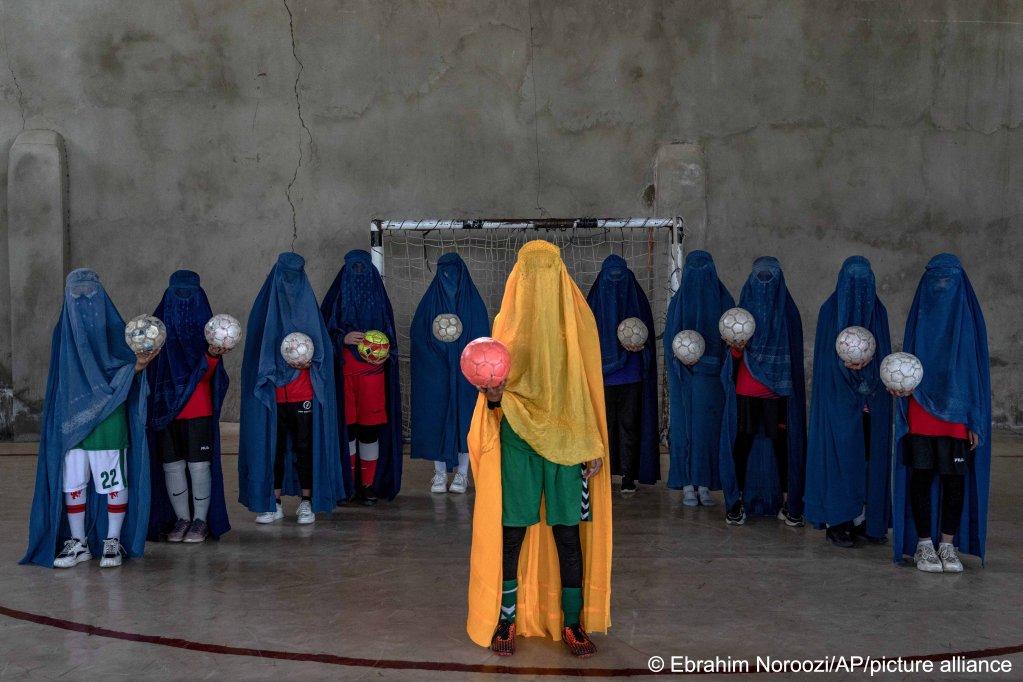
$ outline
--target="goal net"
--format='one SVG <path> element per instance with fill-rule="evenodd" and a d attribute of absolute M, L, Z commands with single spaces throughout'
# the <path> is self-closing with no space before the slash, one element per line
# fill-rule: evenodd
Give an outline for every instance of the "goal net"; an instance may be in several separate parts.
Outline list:
<path fill-rule="evenodd" d="M 371 226 L 371 239 L 374 263 L 381 272 L 394 310 L 402 385 L 405 440 L 409 439 L 410 346 L 409 331 L 414 312 L 435 274 L 437 260 L 446 253 L 455 252 L 464 260 L 487 307 L 491 323 L 499 310 L 507 277 L 516 261 L 518 251 L 527 241 L 543 239 L 558 245 L 569 273 L 586 296 L 608 254 L 615 254 L 624 258 L 650 299 L 658 342 L 658 364 L 662 365 L 660 346 L 669 299 L 679 280 L 682 262 L 682 219 L 630 218 L 625 219 L 533 220 L 406 220 L 374 221 Z M 666 400 L 662 399 L 661 432 L 666 426 Z"/>

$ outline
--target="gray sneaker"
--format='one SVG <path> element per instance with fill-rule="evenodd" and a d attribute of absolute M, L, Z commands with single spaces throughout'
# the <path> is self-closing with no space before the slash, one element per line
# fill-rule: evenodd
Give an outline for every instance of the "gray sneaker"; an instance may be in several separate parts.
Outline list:
<path fill-rule="evenodd" d="M 698 493 L 700 504 L 703 506 L 711 507 L 717 505 L 708 488 L 702 486 L 698 488 Z"/>
<path fill-rule="evenodd" d="M 70 568 L 80 563 L 91 560 L 92 556 L 87 546 L 77 539 L 73 538 L 65 542 L 61 551 L 54 561 L 54 568 Z"/>
<path fill-rule="evenodd" d="M 183 542 L 188 543 L 201 543 L 205 541 L 209 534 L 208 526 L 205 520 L 197 519 L 191 523 L 191 524 L 186 535 L 184 537 Z"/>
<path fill-rule="evenodd" d="M 695 489 L 691 486 L 687 486 L 683 488 L 683 506 L 698 506 L 699 503 Z"/>
<path fill-rule="evenodd" d="M 943 572 L 943 565 L 936 552 L 932 542 L 918 543 L 914 558 L 917 569 L 926 572 Z"/>
<path fill-rule="evenodd" d="M 190 526 L 190 521 L 178 518 L 172 531 L 168 534 L 167 539 L 168 542 L 182 542 Z"/>
<path fill-rule="evenodd" d="M 300 525 L 306 525 L 314 523 L 315 519 L 315 515 L 311 507 L 311 502 L 304 500 L 300 502 L 297 511 L 297 523 Z"/>
<path fill-rule="evenodd" d="M 456 471 L 453 481 L 449 489 L 449 492 L 457 494 L 463 494 L 467 491 L 468 479 L 467 475 L 460 472 L 461 471 Z"/>
<path fill-rule="evenodd" d="M 277 503 L 275 507 L 275 511 L 264 512 L 257 515 L 255 521 L 258 524 L 270 524 L 283 519 L 284 515 L 281 504 Z"/>
<path fill-rule="evenodd" d="M 122 563 L 122 557 L 124 550 L 118 538 L 108 538 L 104 541 L 103 550 L 103 554 L 100 561 L 100 568 L 115 567 L 119 567 Z"/>
<path fill-rule="evenodd" d="M 940 559 L 943 571 L 946 572 L 958 573 L 963 571 L 963 566 L 955 548 L 951 543 L 939 543 L 938 554 Z"/>

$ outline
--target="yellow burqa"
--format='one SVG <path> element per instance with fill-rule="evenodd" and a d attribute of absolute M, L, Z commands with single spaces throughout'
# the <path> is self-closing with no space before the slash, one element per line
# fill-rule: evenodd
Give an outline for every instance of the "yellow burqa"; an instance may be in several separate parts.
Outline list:
<path fill-rule="evenodd" d="M 591 520 L 580 524 L 583 559 L 583 600 L 582 625 L 590 632 L 605 632 L 610 625 L 609 613 L 612 530 L 607 434 L 601 356 L 595 319 L 582 293 L 568 274 L 557 246 L 545 241 L 531 241 L 521 249 L 506 286 L 503 301 L 492 332 L 511 352 L 511 371 L 500 409 L 488 410 L 485 395 L 478 400 L 467 440 L 476 488 L 471 555 L 467 631 L 473 642 L 488 647 L 499 618 L 502 581 L 502 496 L 500 422 L 503 414 L 514 431 L 546 459 L 561 464 L 577 464 L 600 458 L 604 463 L 599 473 L 590 479 Z M 519 561 L 516 624 L 520 635 L 561 637 L 562 618 L 560 573 L 556 547 L 542 508 L 540 523 L 528 528 Z"/>

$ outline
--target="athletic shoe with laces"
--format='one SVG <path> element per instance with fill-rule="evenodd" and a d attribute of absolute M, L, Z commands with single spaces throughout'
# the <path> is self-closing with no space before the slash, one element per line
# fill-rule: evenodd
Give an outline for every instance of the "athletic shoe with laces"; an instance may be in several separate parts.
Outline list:
<path fill-rule="evenodd" d="M 963 565 L 954 546 L 950 543 L 939 543 L 938 554 L 942 566 L 943 572 L 958 573 L 963 571 Z"/>
<path fill-rule="evenodd" d="M 699 501 L 701 505 L 709 507 L 716 506 L 716 502 L 712 496 L 709 489 L 706 487 L 701 486 L 698 490 Z"/>
<path fill-rule="evenodd" d="M 622 481 L 621 488 L 621 492 L 627 494 L 631 494 L 636 492 L 636 488 L 634 480 L 623 476 Z"/>
<path fill-rule="evenodd" d="M 315 519 L 315 515 L 311 507 L 311 502 L 307 500 L 302 500 L 298 506 L 297 511 L 297 523 L 300 525 L 306 525 L 314 523 Z"/>
<path fill-rule="evenodd" d="M 466 492 L 468 483 L 468 478 L 466 474 L 456 471 L 453 481 L 449 489 L 449 492 L 457 494 L 463 494 Z"/>
<path fill-rule="evenodd" d="M 579 623 L 563 627 L 563 639 L 571 652 L 575 657 L 586 658 L 592 656 L 597 649 Z"/>
<path fill-rule="evenodd" d="M 254 521 L 259 524 L 269 524 L 283 519 L 284 515 L 281 503 L 277 503 L 276 506 L 275 511 L 264 512 L 257 515 Z"/>
<path fill-rule="evenodd" d="M 842 548 L 853 548 L 855 544 L 850 528 L 852 524 L 847 522 L 833 526 L 829 526 L 826 531 L 826 537 L 827 541 L 836 546 Z"/>
<path fill-rule="evenodd" d="M 54 568 L 70 568 L 80 563 L 91 560 L 92 556 L 87 546 L 77 539 L 73 538 L 65 542 L 61 551 L 54 561 Z"/>
<path fill-rule="evenodd" d="M 446 474 L 436 471 L 431 481 L 431 493 L 445 493 L 447 490 L 447 478 Z"/>
<path fill-rule="evenodd" d="M 114 567 L 119 567 L 122 563 L 122 557 L 124 550 L 118 538 L 108 538 L 104 540 L 103 553 L 99 564 L 101 568 Z"/>
<path fill-rule="evenodd" d="M 500 620 L 491 641 L 490 649 L 496 654 L 500 656 L 511 656 L 515 651 L 515 641 L 516 627 L 515 623 L 504 620 Z"/>
<path fill-rule="evenodd" d="M 740 499 L 732 506 L 726 514 L 726 524 L 733 526 L 743 526 L 746 520 L 746 514 L 742 500 Z"/>
<path fill-rule="evenodd" d="M 695 489 L 691 486 L 686 486 L 683 490 L 683 505 L 694 507 L 699 505 L 699 501 Z"/>
<path fill-rule="evenodd" d="M 789 513 L 787 503 L 786 501 L 782 506 L 778 513 L 777 518 L 785 522 L 786 525 L 792 527 L 804 527 L 804 520 L 802 516 L 793 515 Z"/>
<path fill-rule="evenodd" d="M 210 533 L 206 521 L 201 519 L 196 519 L 191 523 L 187 533 L 184 537 L 183 543 L 201 543 L 205 541 Z"/>
<path fill-rule="evenodd" d="M 178 518 L 172 531 L 168 534 L 167 539 L 168 542 L 182 542 L 190 527 L 191 522 L 187 520 Z"/>
<path fill-rule="evenodd" d="M 923 543 L 918 543 L 916 551 L 914 555 L 914 561 L 917 569 L 926 572 L 930 572 L 934 573 L 943 572 L 943 565 L 936 552 L 932 542 L 925 542 Z"/>
<path fill-rule="evenodd" d="M 377 498 L 373 486 L 362 486 L 360 499 L 362 504 L 365 506 L 374 506 L 377 502 Z"/>

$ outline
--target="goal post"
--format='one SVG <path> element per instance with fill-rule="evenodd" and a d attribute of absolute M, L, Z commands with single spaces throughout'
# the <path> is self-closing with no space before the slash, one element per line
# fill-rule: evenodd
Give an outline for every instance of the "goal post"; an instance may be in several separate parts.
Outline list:
<path fill-rule="evenodd" d="M 403 402 L 405 435 L 408 439 L 410 370 L 409 330 L 414 312 L 435 274 L 437 260 L 446 253 L 458 253 L 464 261 L 487 307 L 491 323 L 499 310 L 507 277 L 515 263 L 519 249 L 528 241 L 543 239 L 558 245 L 569 273 L 585 295 L 593 283 L 605 258 L 612 253 L 623 257 L 650 299 L 655 326 L 651 333 L 661 339 L 669 300 L 680 284 L 683 254 L 684 222 L 681 217 L 665 218 L 628 218 L 432 220 L 373 220 L 370 227 L 372 261 L 382 274 L 394 312 L 401 376 L 406 398 Z M 666 424 L 666 406 L 662 406 L 661 428 Z"/>

